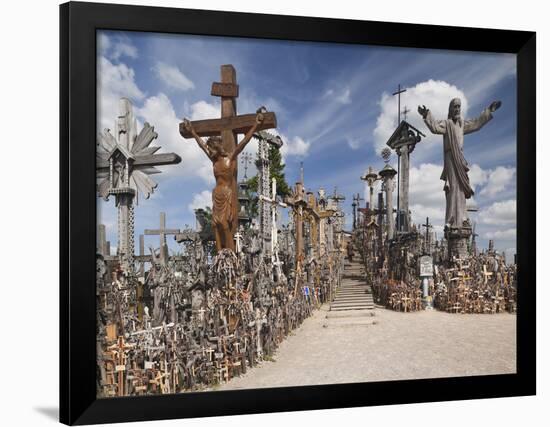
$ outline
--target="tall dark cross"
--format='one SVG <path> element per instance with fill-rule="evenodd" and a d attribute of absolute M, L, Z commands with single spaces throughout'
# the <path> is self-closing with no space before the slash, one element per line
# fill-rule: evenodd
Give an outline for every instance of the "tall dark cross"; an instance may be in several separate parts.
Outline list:
<path fill-rule="evenodd" d="M 233 152 L 237 144 L 237 135 L 246 133 L 256 123 L 256 114 L 237 115 L 237 110 L 236 99 L 239 94 L 239 87 L 237 83 L 235 68 L 230 64 L 221 66 L 221 82 L 213 82 L 211 90 L 211 95 L 221 97 L 221 119 L 216 119 L 200 120 L 192 122 L 193 127 L 199 136 L 204 137 L 217 136 L 221 136 L 223 146 L 227 153 Z M 257 131 L 276 128 L 277 124 L 275 112 L 266 112 L 264 115 L 264 121 L 258 126 Z M 234 218 L 237 218 L 239 210 L 237 180 L 238 168 L 236 168 L 233 183 L 233 204 Z M 192 138 L 191 133 L 187 131 L 183 122 L 180 125 L 180 133 L 183 138 Z M 238 221 L 234 221 L 232 233 L 235 234 L 237 230 Z"/>
<path fill-rule="evenodd" d="M 360 201 L 361 201 L 365 200 L 360 196 L 359 192 L 353 196 L 353 201 L 352 205 L 353 211 L 353 229 L 357 229 L 357 210 L 360 206 Z"/>
<path fill-rule="evenodd" d="M 400 101 L 401 93 L 407 92 L 406 91 L 406 89 L 402 89 L 400 84 L 398 84 L 398 90 L 392 94 L 393 96 L 397 95 L 398 99 L 398 119 L 397 126 L 398 124 L 398 127 L 401 122 L 401 117 L 400 119 L 401 111 Z"/>
<path fill-rule="evenodd" d="M 429 232 L 432 227 L 433 229 L 433 227 L 429 222 L 429 217 L 426 218 L 426 223 L 421 225 L 426 228 L 425 243 L 425 253 L 428 254 L 430 253 L 429 248 L 429 243 L 430 239 L 429 238 Z"/>

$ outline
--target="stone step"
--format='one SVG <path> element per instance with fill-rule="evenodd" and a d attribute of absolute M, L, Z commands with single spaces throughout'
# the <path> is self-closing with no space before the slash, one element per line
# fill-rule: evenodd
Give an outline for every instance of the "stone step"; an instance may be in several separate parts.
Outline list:
<path fill-rule="evenodd" d="M 347 294 L 337 294 L 333 297 L 336 298 L 363 298 L 367 296 L 368 295 L 373 295 L 368 292 L 364 291 L 360 292 L 355 292 Z"/>
<path fill-rule="evenodd" d="M 353 306 L 335 307 L 331 308 L 331 311 L 337 312 L 341 311 L 356 310 L 374 310 L 374 305 L 366 305 L 362 306 Z"/>
<path fill-rule="evenodd" d="M 376 320 L 366 318 L 360 319 L 350 318 L 352 319 L 346 318 L 338 319 L 338 321 L 334 321 L 337 319 L 332 319 L 324 323 L 323 324 L 323 328 L 331 328 L 364 327 L 371 327 L 374 325 L 378 324 L 378 321 Z"/>
<path fill-rule="evenodd" d="M 376 315 L 376 311 L 356 310 L 348 310 L 344 311 L 337 312 L 329 311 L 325 317 L 326 319 L 355 318 L 359 318 L 372 317 Z"/>
<path fill-rule="evenodd" d="M 373 302 L 373 298 L 358 298 L 356 299 L 336 299 L 330 304 L 333 305 L 340 305 L 349 304 L 347 305 L 358 303 L 367 303 Z"/>
<path fill-rule="evenodd" d="M 359 308 L 366 307 L 370 307 L 374 308 L 374 303 L 372 302 L 367 302 L 359 301 L 361 302 L 343 303 L 335 303 L 331 304 L 331 310 L 337 308 L 354 307 Z"/>
<path fill-rule="evenodd" d="M 370 293 L 369 290 L 365 289 L 360 289 L 358 290 L 348 291 L 336 292 L 335 295 L 360 295 L 368 293 Z"/>
<path fill-rule="evenodd" d="M 359 298 L 364 297 L 367 295 L 369 295 L 369 293 L 365 292 L 359 292 L 361 293 L 347 294 L 336 294 L 334 298 L 347 298 L 345 299 L 354 298 Z"/>
<path fill-rule="evenodd" d="M 367 296 L 362 297 L 348 298 L 335 298 L 332 302 L 332 304 L 347 303 L 362 302 L 366 302 L 366 301 L 370 302 L 374 302 L 374 298 Z"/>
<path fill-rule="evenodd" d="M 371 291 L 365 288 L 360 288 L 362 289 L 350 290 L 338 291 L 334 294 L 337 295 L 358 295 L 368 293 Z"/>

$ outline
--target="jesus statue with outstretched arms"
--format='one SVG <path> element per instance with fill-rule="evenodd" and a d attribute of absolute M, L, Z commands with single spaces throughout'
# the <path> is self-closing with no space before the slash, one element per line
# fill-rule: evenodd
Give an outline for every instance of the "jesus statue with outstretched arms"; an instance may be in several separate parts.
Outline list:
<path fill-rule="evenodd" d="M 475 119 L 463 119 L 461 115 L 461 101 L 458 97 L 450 101 L 447 120 L 436 120 L 424 105 L 418 107 L 418 112 L 422 116 L 427 127 L 434 134 L 443 135 L 444 164 L 441 180 L 445 181 L 444 188 L 446 199 L 446 206 L 445 223 L 446 227 L 461 228 L 469 225 L 466 210 L 466 200 L 472 197 L 474 193 L 468 177 L 469 166 L 464 156 L 463 149 L 464 135 L 477 131 L 492 119 L 492 115 L 501 105 L 501 101 L 494 101 Z"/>

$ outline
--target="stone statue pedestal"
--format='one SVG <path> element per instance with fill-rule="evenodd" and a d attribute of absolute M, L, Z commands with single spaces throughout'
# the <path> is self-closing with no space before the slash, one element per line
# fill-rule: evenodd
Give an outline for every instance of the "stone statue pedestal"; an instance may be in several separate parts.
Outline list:
<path fill-rule="evenodd" d="M 448 245 L 448 259 L 452 261 L 453 257 L 464 259 L 469 255 L 468 243 L 471 237 L 472 233 L 472 229 L 470 226 L 454 227 L 450 227 L 446 226 L 444 230 L 445 237 L 447 241 Z"/>

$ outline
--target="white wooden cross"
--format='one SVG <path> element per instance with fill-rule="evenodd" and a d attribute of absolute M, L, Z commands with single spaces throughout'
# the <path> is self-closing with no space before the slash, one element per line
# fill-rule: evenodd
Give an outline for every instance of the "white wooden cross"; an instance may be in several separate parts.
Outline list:
<path fill-rule="evenodd" d="M 234 236 L 235 242 L 235 249 L 237 254 L 241 253 L 242 249 L 242 241 L 244 236 L 241 233 L 242 230 L 240 228 Z"/>
<path fill-rule="evenodd" d="M 485 263 L 483 266 L 484 284 L 486 285 L 488 281 L 488 277 L 492 276 L 493 274 L 492 272 L 488 272 Z"/>
<path fill-rule="evenodd" d="M 277 230 L 278 232 L 277 224 L 278 210 L 277 212 L 278 205 L 285 208 L 289 206 L 285 203 L 277 200 L 276 185 L 276 180 L 274 177 L 272 180 L 272 190 L 271 199 L 263 195 L 259 196 L 260 200 L 270 204 L 271 208 L 271 246 L 270 244 L 272 262 L 274 265 L 278 265 L 278 271 L 280 268 L 280 264 L 278 258 L 278 247 Z"/>

